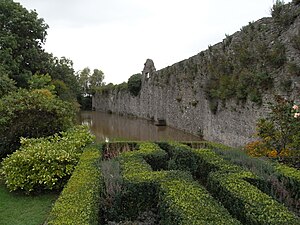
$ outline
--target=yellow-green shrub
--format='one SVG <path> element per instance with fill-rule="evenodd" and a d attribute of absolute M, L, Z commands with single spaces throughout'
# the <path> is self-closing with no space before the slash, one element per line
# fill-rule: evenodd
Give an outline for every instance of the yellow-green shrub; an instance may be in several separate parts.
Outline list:
<path fill-rule="evenodd" d="M 81 156 L 78 164 L 74 172 L 66 186 L 63 190 L 59 198 L 56 202 L 50 214 L 48 224 L 51 225 L 96 225 L 100 224 L 99 221 L 100 198 L 103 190 L 103 181 L 101 177 L 100 165 L 101 155 L 100 151 L 95 147 L 88 147 Z"/>
<path fill-rule="evenodd" d="M 22 144 L 21 148 L 3 160 L 2 165 L 2 173 L 6 184 L 9 190 L 13 191 L 19 189 L 27 192 L 31 192 L 35 190 L 46 189 L 60 189 L 65 183 L 68 180 L 74 169 L 82 152 L 82 148 L 88 144 L 91 143 L 94 138 L 89 132 L 87 127 L 79 126 L 65 132 L 61 133 L 48 138 L 32 139 L 21 139 Z"/>

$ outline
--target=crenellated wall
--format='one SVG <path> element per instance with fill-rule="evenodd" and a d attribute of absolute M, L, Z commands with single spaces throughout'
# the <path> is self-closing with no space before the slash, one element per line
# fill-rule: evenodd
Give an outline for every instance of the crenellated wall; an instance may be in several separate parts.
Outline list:
<path fill-rule="evenodd" d="M 112 89 L 108 92 L 101 92 L 93 95 L 93 109 L 101 111 L 108 111 L 119 114 L 131 115 L 147 119 L 164 119 L 168 125 L 197 135 L 202 134 L 205 140 L 220 142 L 232 146 L 240 146 L 254 139 L 255 127 L 257 119 L 266 115 L 267 109 L 267 102 L 272 101 L 274 94 L 283 95 L 293 99 L 299 98 L 300 88 L 300 74 L 291 74 L 289 67 L 290 63 L 300 67 L 300 50 L 294 45 L 293 38 L 300 35 L 300 27 L 299 6 L 291 3 L 285 6 L 285 13 L 293 12 L 296 16 L 289 26 L 282 27 L 272 18 L 265 18 L 244 27 L 239 32 L 227 37 L 221 42 L 194 56 L 158 71 L 156 71 L 152 60 L 147 60 L 144 66 L 141 91 L 137 97 L 133 96 L 126 90 Z M 248 63 L 252 65 L 250 69 L 263 67 L 272 77 L 272 87 L 264 90 L 264 86 L 260 86 L 259 93 L 263 102 L 259 104 L 249 98 L 243 101 L 239 101 L 236 96 L 231 96 L 226 99 L 212 99 L 208 94 L 208 84 L 220 69 L 214 70 L 219 66 L 219 62 L 225 58 L 229 63 L 233 63 L 234 71 L 238 71 L 244 65 L 238 65 L 242 59 L 237 57 L 239 47 L 244 45 L 247 41 L 248 52 L 255 55 L 262 54 L 256 49 L 262 44 L 272 51 L 276 42 L 281 43 L 284 47 L 285 60 L 283 65 L 277 68 L 273 61 L 260 55 L 260 61 L 250 58 Z M 292 83 L 288 90 L 281 88 L 283 80 L 288 80 Z"/>

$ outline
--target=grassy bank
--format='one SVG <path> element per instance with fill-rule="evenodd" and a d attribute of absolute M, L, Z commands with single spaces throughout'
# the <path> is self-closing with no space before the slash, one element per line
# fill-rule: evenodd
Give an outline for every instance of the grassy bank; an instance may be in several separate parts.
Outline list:
<path fill-rule="evenodd" d="M 16 193 L 12 193 L 7 190 L 3 182 L 0 182 L 0 225 L 39 225 L 43 224 L 47 217 L 53 203 L 57 198 L 59 194 L 44 194 L 33 196 L 27 196 L 23 194 Z"/>

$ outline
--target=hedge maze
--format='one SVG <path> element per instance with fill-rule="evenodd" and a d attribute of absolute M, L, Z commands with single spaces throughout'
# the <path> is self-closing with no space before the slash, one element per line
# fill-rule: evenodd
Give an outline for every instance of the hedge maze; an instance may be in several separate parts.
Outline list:
<path fill-rule="evenodd" d="M 167 225 L 184 224 L 189 225 L 193 224 L 214 225 L 246 224 L 253 225 L 296 225 L 300 224 L 299 214 L 276 200 L 269 194 L 262 191 L 258 184 L 263 178 L 244 168 L 225 159 L 214 151 L 214 148 L 222 148 L 229 151 L 226 147 L 202 142 L 197 144 L 161 143 L 114 143 L 106 144 L 96 147 L 90 148 L 82 154 L 82 158 L 70 180 L 53 208 L 48 224 L 163 224 Z M 115 185 L 120 187 L 110 200 L 110 204 L 105 204 L 107 194 L 114 186 L 106 184 L 104 177 L 108 175 L 101 172 L 100 161 L 113 161 L 117 164 L 120 178 Z M 290 181 L 284 183 L 295 199 L 299 201 L 299 171 L 277 165 L 273 165 L 280 178 Z M 139 220 L 139 216 L 146 212 L 150 212 L 155 215 L 155 221 L 139 223 L 129 222 Z M 107 154 L 111 148 L 113 153 Z M 114 166 L 111 170 L 117 170 Z"/>

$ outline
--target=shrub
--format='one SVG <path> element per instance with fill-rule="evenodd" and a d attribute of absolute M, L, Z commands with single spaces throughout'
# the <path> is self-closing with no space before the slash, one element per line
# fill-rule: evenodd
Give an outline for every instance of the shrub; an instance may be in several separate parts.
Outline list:
<path fill-rule="evenodd" d="M 269 105 L 270 112 L 267 118 L 260 119 L 257 124 L 257 134 L 260 139 L 265 146 L 270 149 L 275 149 L 280 157 L 281 152 L 288 149 L 293 151 L 299 149 L 300 143 L 298 139 L 300 132 L 300 122 L 297 110 L 298 106 L 294 105 L 293 101 L 287 100 L 280 96 L 275 96 L 275 103 Z"/>
<path fill-rule="evenodd" d="M 9 190 L 13 191 L 18 189 L 26 191 L 27 193 L 44 189 L 59 189 L 64 186 L 64 185 L 72 173 L 77 163 L 82 151 L 82 148 L 93 141 L 93 137 L 89 132 L 87 127 L 80 126 L 70 130 L 67 132 L 63 132 L 59 135 L 54 135 L 53 137 L 36 139 L 21 139 L 22 147 L 14 153 L 3 160 L 2 165 L 2 172 L 7 186 Z"/>
<path fill-rule="evenodd" d="M 168 169 L 171 170 L 185 170 L 189 171 L 193 173 L 195 172 L 197 167 L 197 163 L 191 149 L 187 146 L 182 144 L 176 143 L 165 143 L 163 147 L 162 148 L 167 151 L 168 154 L 170 159 L 168 163 Z"/>
<path fill-rule="evenodd" d="M 127 152 L 120 155 L 120 161 L 125 185 L 124 189 L 122 205 L 122 212 L 126 211 L 128 214 L 128 208 L 131 211 L 139 209 L 140 211 L 154 207 L 158 204 L 161 219 L 160 224 L 241 224 L 231 217 L 226 210 L 213 199 L 205 189 L 195 182 L 189 173 L 181 171 L 165 171 L 153 172 L 149 164 L 147 164 L 143 157 L 147 157 L 147 155 L 159 151 L 158 149 L 151 151 L 148 145 L 147 153 L 143 150 L 132 152 Z M 131 214 L 137 216 L 138 211 L 135 211 L 136 214 Z"/>
<path fill-rule="evenodd" d="M 286 12 L 285 8 L 285 4 L 284 1 L 280 0 L 276 0 L 276 1 L 271 10 L 271 14 L 274 19 L 275 22 L 284 28 L 287 27 L 294 22 L 295 18 L 295 15 L 291 12 Z M 294 3 L 298 4 L 296 0 L 296 2 Z"/>
<path fill-rule="evenodd" d="M 276 172 L 276 176 L 285 183 L 285 186 L 293 193 L 293 197 L 299 200 L 300 202 L 300 171 L 294 168 L 289 167 L 285 165 L 277 163 L 275 163 L 274 166 Z"/>
<path fill-rule="evenodd" d="M 131 76 L 128 80 L 128 89 L 130 93 L 134 96 L 136 96 L 140 93 L 142 82 L 141 83 L 142 77 L 143 76 L 139 73 L 140 74 L 135 74 Z"/>
<path fill-rule="evenodd" d="M 16 82 L 14 80 L 10 79 L 8 75 L 7 75 L 3 72 L 1 70 L 1 66 L 0 68 L 0 98 L 1 98 L 5 95 L 11 92 L 16 91 L 16 89 L 17 89 L 15 85 L 16 85 Z"/>
<path fill-rule="evenodd" d="M 205 180 L 207 179 L 208 189 L 223 203 L 225 207 L 243 223 L 250 224 L 298 224 L 299 220 L 296 216 L 289 212 L 284 206 L 280 204 L 245 180 L 256 180 L 258 177 L 252 173 L 241 168 L 226 161 L 220 156 L 208 149 L 201 149 L 199 150 L 194 150 L 196 157 L 198 157 L 198 163 L 199 167 L 198 171 L 199 177 Z"/>
<path fill-rule="evenodd" d="M 37 89 L 32 91 L 24 90 L 19 90 L 3 97 L 0 101 L 0 158 L 2 158 L 16 150 L 20 145 L 20 137 L 33 138 L 48 136 L 58 132 L 63 131 L 72 126 L 75 116 L 75 109 L 72 104 L 61 100 L 56 97 L 47 89 Z"/>
<path fill-rule="evenodd" d="M 231 213 L 237 217 L 242 223 L 249 224 L 259 224 L 272 225 L 270 224 L 279 225 L 279 224 L 288 225 L 300 224 L 300 219 L 290 212 L 282 205 L 243 179 L 249 178 L 253 178 L 253 175 L 249 172 L 245 172 L 225 174 L 219 171 L 220 172 L 211 173 L 208 180 L 209 188 L 217 197 Z"/>
<path fill-rule="evenodd" d="M 103 192 L 103 181 L 101 177 L 100 167 L 101 153 L 94 145 L 85 149 L 75 170 L 69 181 L 56 202 L 55 203 L 50 214 L 48 224 L 51 225 L 99 225 L 99 209 L 100 199 Z"/>
<path fill-rule="evenodd" d="M 198 184 L 192 177 L 189 173 L 181 171 L 171 171 L 167 173 L 166 178 L 159 182 L 159 197 L 160 203 L 159 203 L 161 215 L 161 224 L 204 224 L 208 225 L 223 224 L 240 224 L 240 222 L 230 216 L 227 210 L 221 205 L 208 193 L 206 189 Z"/>
<path fill-rule="evenodd" d="M 254 179 L 247 179 L 247 181 L 254 185 L 264 192 L 268 194 L 277 200 L 285 205 L 291 210 L 296 213 L 299 212 L 300 207 L 299 202 L 300 198 L 299 189 L 297 183 L 299 183 L 299 173 L 296 169 L 292 168 L 276 163 L 275 164 L 267 160 L 260 158 L 249 157 L 246 152 L 239 149 L 233 149 L 226 146 L 221 145 L 217 147 L 220 144 L 211 144 L 216 147 L 210 147 L 213 151 L 227 161 L 234 164 L 239 166 L 245 170 L 249 170 L 259 177 L 255 177 Z M 257 155 L 257 153 L 270 156 L 270 150 L 266 149 L 266 153 L 260 152 L 256 152 L 256 142 L 253 142 L 255 145 L 249 144 L 249 147 L 255 151 L 250 153 Z M 195 142 L 197 143 L 192 143 L 195 148 L 199 148 L 204 143 L 199 143 Z M 277 165 L 285 168 L 281 173 L 279 169 L 276 169 Z M 282 151 L 280 155 L 285 154 L 285 151 Z M 283 173 L 283 171 L 288 171 L 290 172 Z M 258 146 L 262 143 L 258 142 Z M 204 146 L 209 148 L 209 145 Z"/>

